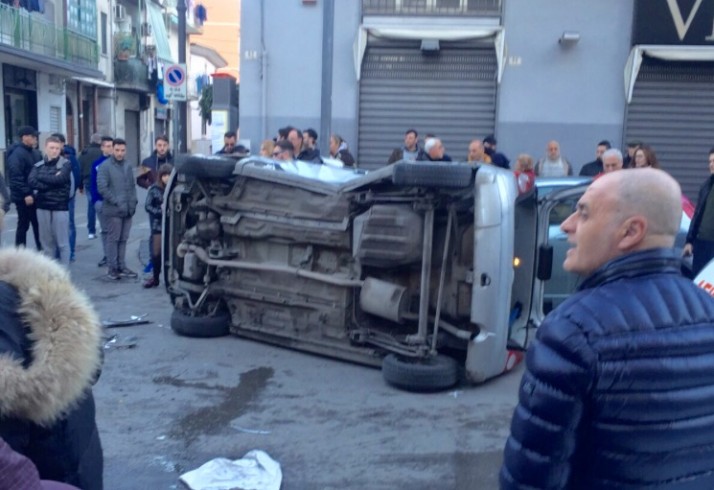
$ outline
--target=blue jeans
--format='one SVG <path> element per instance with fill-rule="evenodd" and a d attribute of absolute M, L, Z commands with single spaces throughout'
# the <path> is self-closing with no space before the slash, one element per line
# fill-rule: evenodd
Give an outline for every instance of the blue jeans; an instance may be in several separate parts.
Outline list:
<path fill-rule="evenodd" d="M 92 201 L 91 193 L 87 188 L 85 191 L 88 203 L 87 212 L 87 223 L 88 233 L 96 235 L 96 213 L 94 205 Z"/>
<path fill-rule="evenodd" d="M 70 256 L 70 260 L 74 260 L 75 256 L 76 235 L 75 218 L 75 197 L 71 197 L 68 204 L 69 216 L 69 234 Z"/>

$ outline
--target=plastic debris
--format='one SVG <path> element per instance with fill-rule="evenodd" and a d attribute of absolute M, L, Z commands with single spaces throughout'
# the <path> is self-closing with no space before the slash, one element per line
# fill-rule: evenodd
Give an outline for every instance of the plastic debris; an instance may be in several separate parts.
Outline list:
<path fill-rule="evenodd" d="M 282 473 L 280 465 L 265 452 L 261 450 L 251 450 L 240 459 L 232 461 L 226 458 L 217 458 L 207 462 L 198 468 L 180 476 L 180 480 L 192 490 L 279 490 L 282 482 Z"/>
<path fill-rule="evenodd" d="M 142 315 L 132 315 L 127 318 L 122 320 L 115 320 L 111 319 L 101 321 L 102 325 L 106 328 L 111 328 L 147 324 L 151 322 L 146 318 L 148 314 L 144 314 Z"/>
<path fill-rule="evenodd" d="M 231 427 L 240 432 L 251 434 L 262 435 L 267 435 L 271 434 L 271 431 L 267 430 L 255 429 L 251 429 L 242 427 L 232 424 L 231 423 Z"/>
<path fill-rule="evenodd" d="M 115 349 L 128 349 L 136 347 L 138 343 L 138 337 L 134 336 L 129 336 L 122 340 L 120 339 L 119 335 L 116 334 L 104 339 L 104 350 Z"/>

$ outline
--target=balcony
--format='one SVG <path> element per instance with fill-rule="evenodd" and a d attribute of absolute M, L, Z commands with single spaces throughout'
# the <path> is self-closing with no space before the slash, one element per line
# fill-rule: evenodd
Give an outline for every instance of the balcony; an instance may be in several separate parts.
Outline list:
<path fill-rule="evenodd" d="M 149 93 L 153 92 L 154 88 L 149 77 L 147 65 L 139 58 L 134 57 L 130 57 L 126 59 L 115 59 L 114 64 L 114 81 L 117 88 L 130 91 L 145 93 Z"/>
<path fill-rule="evenodd" d="M 397 16 L 453 16 L 488 17 L 501 16 L 501 0 L 362 0 L 362 15 Z"/>
<path fill-rule="evenodd" d="M 83 67 L 96 70 L 98 62 L 98 47 L 96 41 L 82 36 L 63 28 L 59 27 L 35 14 L 31 14 L 23 9 L 15 8 L 0 2 L 0 46 L 6 46 L 28 52 L 27 58 L 31 58 L 30 53 L 48 57 L 57 61 L 69 63 Z"/>

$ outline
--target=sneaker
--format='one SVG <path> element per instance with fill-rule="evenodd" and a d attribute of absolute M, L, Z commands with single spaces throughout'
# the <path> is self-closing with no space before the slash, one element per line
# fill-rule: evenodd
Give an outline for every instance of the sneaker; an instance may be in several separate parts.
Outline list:
<path fill-rule="evenodd" d="M 98 267 L 102 267 L 106 266 L 108 262 L 106 257 L 104 257 L 97 263 Z"/>
<path fill-rule="evenodd" d="M 159 285 L 159 280 L 154 278 L 155 277 L 152 277 L 148 279 L 143 283 L 143 288 L 147 288 L 158 287 Z"/>
<path fill-rule="evenodd" d="M 125 267 L 122 267 L 119 271 L 120 276 L 122 277 L 133 278 L 137 278 L 138 274 L 135 272 Z"/>
<path fill-rule="evenodd" d="M 114 269 L 110 269 L 107 274 L 107 278 L 111 280 L 120 280 L 121 278 L 120 272 Z"/>
<path fill-rule="evenodd" d="M 95 239 L 96 237 L 97 236 L 93 233 L 89 233 L 88 235 L 88 239 L 91 240 Z"/>

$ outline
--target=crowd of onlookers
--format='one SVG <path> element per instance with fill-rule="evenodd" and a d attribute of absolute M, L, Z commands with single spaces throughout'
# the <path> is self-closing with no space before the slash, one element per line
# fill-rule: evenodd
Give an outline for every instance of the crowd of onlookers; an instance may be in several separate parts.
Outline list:
<path fill-rule="evenodd" d="M 173 157 L 170 152 L 168 139 L 164 136 L 156 137 L 154 152 L 137 166 L 137 162 L 126 162 L 126 143 L 123 139 L 93 134 L 90 144 L 78 154 L 61 133 L 55 133 L 45 139 L 43 151 L 38 150 L 38 133 L 32 126 L 22 126 L 18 132 L 19 142 L 7 149 L 5 156 L 5 182 L 0 185 L 5 213 L 9 210 L 10 203 L 15 203 L 18 219 L 15 237 L 15 247 L 27 246 L 27 234 L 31 227 L 36 248 L 68 267 L 76 260 L 75 250 L 76 246 L 75 203 L 78 194 L 87 195 L 87 238 L 93 240 L 100 236 L 103 254 L 97 266 L 107 268 L 107 279 L 137 278 L 138 274 L 126 266 L 126 246 L 137 204 L 137 185 L 148 189 L 145 207 L 150 219 L 149 255 L 151 259 L 143 272 L 150 274 L 143 287 L 158 287 L 161 268 L 160 246 L 161 222 L 161 205 L 165 186 L 172 169 Z"/>

